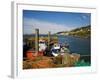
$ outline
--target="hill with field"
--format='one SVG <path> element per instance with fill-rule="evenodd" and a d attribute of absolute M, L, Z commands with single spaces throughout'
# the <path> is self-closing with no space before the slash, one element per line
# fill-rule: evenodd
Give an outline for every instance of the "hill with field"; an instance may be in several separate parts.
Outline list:
<path fill-rule="evenodd" d="M 78 28 L 68 31 L 64 31 L 56 33 L 58 35 L 64 35 L 64 36 L 68 35 L 77 37 L 88 38 L 91 36 L 91 26 L 89 25 L 87 26 Z"/>

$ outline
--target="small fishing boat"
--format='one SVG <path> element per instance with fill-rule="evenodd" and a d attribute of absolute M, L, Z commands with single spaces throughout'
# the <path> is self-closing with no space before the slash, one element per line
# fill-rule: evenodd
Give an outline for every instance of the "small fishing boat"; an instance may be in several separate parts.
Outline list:
<path fill-rule="evenodd" d="M 47 47 L 45 40 L 40 39 L 39 42 L 39 51 L 45 51 Z"/>
<path fill-rule="evenodd" d="M 60 51 L 60 44 L 56 44 L 58 43 L 54 44 L 52 48 L 51 49 L 51 54 L 55 57 L 59 55 Z"/>
<path fill-rule="evenodd" d="M 65 44 L 65 47 L 64 45 L 62 46 L 61 44 L 56 43 L 56 45 L 55 43 L 51 49 L 51 54 L 55 57 L 59 55 L 60 53 L 62 55 L 66 53 L 70 53 L 69 47 L 68 49 Z"/>

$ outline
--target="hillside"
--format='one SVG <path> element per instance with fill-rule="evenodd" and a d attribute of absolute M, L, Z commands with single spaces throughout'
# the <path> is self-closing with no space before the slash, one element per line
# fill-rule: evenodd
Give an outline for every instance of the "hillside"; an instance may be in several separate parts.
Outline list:
<path fill-rule="evenodd" d="M 57 35 L 69 35 L 77 37 L 88 38 L 90 37 L 91 33 L 91 29 L 90 25 L 83 27 L 74 29 L 70 31 L 66 31 L 58 32 Z"/>

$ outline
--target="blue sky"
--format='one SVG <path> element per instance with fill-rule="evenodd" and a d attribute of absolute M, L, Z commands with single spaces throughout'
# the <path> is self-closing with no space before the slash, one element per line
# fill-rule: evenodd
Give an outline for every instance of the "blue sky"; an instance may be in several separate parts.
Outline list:
<path fill-rule="evenodd" d="M 61 31 L 65 31 L 73 29 L 78 27 L 82 27 L 88 25 L 92 24 L 91 23 L 91 14 L 89 13 L 79 13 L 71 12 L 73 13 L 69 12 L 59 12 L 43 11 L 39 11 L 27 10 L 23 10 L 23 20 L 24 34 L 32 34 L 34 29 L 37 28 L 41 29 L 40 30 L 40 33 L 43 34 L 45 34 L 49 31 L 51 31 L 51 33 L 55 33 Z"/>

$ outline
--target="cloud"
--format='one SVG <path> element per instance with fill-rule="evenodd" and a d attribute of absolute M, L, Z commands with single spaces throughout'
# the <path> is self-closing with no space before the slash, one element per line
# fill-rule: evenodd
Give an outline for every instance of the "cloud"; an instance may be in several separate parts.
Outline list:
<path fill-rule="evenodd" d="M 27 18 L 24 18 L 23 25 L 24 30 L 23 28 L 24 32 L 24 34 L 30 34 L 34 33 L 36 28 L 38 28 L 40 33 L 43 34 L 47 34 L 49 30 L 52 34 L 54 33 L 62 31 L 67 31 L 72 29 L 72 27 L 69 27 L 65 25 L 53 23 L 39 20 Z"/>
<path fill-rule="evenodd" d="M 89 13 L 84 13 L 86 14 L 82 14 L 81 18 L 85 20 L 89 18 L 90 18 L 91 14 Z"/>
<path fill-rule="evenodd" d="M 83 14 L 82 19 L 87 19 L 87 17 L 88 16 L 84 15 Z"/>

